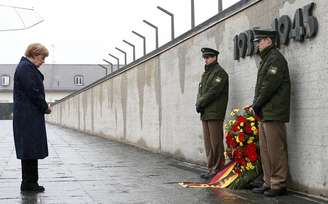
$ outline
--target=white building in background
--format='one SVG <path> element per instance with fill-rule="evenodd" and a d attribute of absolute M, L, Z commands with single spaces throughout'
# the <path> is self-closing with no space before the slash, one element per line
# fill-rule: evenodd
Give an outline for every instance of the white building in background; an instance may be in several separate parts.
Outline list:
<path fill-rule="evenodd" d="M 95 64 L 45 64 L 39 69 L 45 76 L 44 83 L 46 94 L 46 98 L 47 102 L 54 102 L 61 99 L 71 93 L 82 88 L 99 79 L 106 75 L 106 70 L 103 68 Z M 13 93 L 14 75 L 17 64 L 0 64 L 0 103 L 13 103 Z"/>

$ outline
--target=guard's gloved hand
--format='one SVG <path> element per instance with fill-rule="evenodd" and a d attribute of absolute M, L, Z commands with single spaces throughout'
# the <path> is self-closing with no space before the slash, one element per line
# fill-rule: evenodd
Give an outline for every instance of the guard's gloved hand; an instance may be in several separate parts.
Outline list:
<path fill-rule="evenodd" d="M 196 112 L 199 113 L 203 113 L 204 111 L 202 107 L 198 105 L 196 105 Z"/>
<path fill-rule="evenodd" d="M 260 116 L 261 108 L 261 107 L 254 105 L 256 106 L 252 105 L 252 108 L 255 114 L 255 115 Z"/>
<path fill-rule="evenodd" d="M 253 107 L 252 106 L 252 105 L 247 105 L 243 107 L 244 110 L 248 110 Z"/>

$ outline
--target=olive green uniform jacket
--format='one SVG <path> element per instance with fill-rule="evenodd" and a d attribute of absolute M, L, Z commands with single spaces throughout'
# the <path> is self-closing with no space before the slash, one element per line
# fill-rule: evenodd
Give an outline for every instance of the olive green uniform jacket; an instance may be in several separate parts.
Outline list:
<path fill-rule="evenodd" d="M 288 64 L 286 60 L 282 54 L 275 48 L 271 46 L 261 51 L 260 55 L 262 60 L 258 71 L 256 87 L 255 88 L 255 95 L 253 103 L 253 107 L 256 107 L 260 109 L 260 115 L 263 121 L 274 121 L 289 122 L 290 114 L 290 78 L 289 73 Z"/>
<path fill-rule="evenodd" d="M 202 76 L 198 91 L 196 106 L 202 108 L 201 115 L 201 120 L 224 120 L 225 115 L 228 101 L 229 87 L 229 80 L 228 75 L 224 69 L 217 63 L 213 63 L 205 66 L 205 71 Z"/>

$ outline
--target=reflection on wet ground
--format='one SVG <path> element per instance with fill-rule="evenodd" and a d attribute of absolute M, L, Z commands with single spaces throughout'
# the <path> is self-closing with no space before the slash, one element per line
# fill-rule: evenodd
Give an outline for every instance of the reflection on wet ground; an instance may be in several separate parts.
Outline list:
<path fill-rule="evenodd" d="M 183 204 L 187 203 L 244 204 L 252 203 L 271 204 L 310 204 L 325 203 L 323 201 L 310 198 L 291 193 L 287 196 L 276 198 L 266 198 L 261 195 L 256 195 L 247 190 L 235 191 L 229 190 L 185 189 L 176 184 L 181 181 L 200 181 L 199 177 L 200 169 L 191 167 L 185 164 L 158 154 L 150 153 L 133 147 L 97 137 L 91 136 L 70 130 L 48 125 L 48 139 L 50 156 L 39 162 L 40 185 L 44 185 L 47 191 L 39 194 L 27 193 L 22 194 L 19 189 L 20 181 L 20 161 L 16 159 L 13 143 L 11 121 L 0 121 L 0 198 L 0 203 L 46 204 L 51 203 L 115 203 L 144 203 Z"/>

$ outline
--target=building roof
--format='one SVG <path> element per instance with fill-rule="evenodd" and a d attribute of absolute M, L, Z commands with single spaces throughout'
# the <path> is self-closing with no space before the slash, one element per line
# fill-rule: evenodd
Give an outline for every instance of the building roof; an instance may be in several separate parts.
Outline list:
<path fill-rule="evenodd" d="M 43 73 L 45 78 L 44 81 L 45 91 L 73 91 L 78 90 L 105 76 L 106 74 L 106 70 L 98 65 L 96 64 L 45 64 L 40 67 L 40 71 Z M 9 76 L 9 86 L 3 86 L 0 80 L 0 92 L 7 91 L 13 91 L 13 83 L 14 75 L 17 64 L 0 64 L 0 77 L 4 75 Z M 78 85 L 74 84 L 74 76 L 83 76 L 83 85 Z M 103 66 L 105 66 L 109 68 L 108 64 Z"/>

